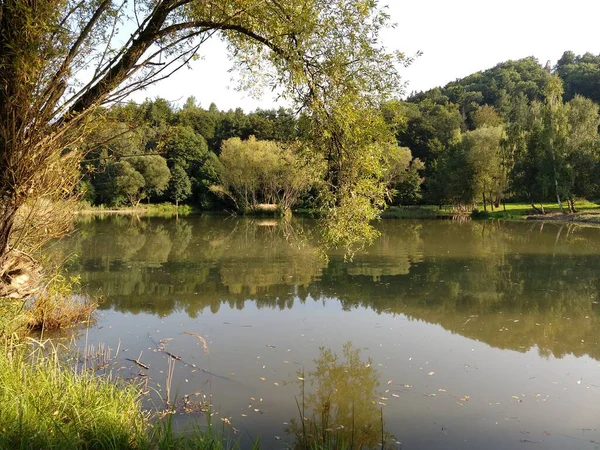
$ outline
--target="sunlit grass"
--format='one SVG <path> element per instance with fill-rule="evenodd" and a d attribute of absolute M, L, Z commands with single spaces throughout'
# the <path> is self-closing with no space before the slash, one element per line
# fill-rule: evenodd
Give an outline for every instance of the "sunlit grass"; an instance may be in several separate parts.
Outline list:
<path fill-rule="evenodd" d="M 234 439 L 224 430 L 212 428 L 210 421 L 210 413 L 206 413 L 207 423 L 199 422 L 181 430 L 174 430 L 172 412 L 160 414 L 144 410 L 142 405 L 143 395 L 141 386 L 107 374 L 100 375 L 89 368 L 66 357 L 72 355 L 66 347 L 28 338 L 8 337 L 4 335 L 0 352 L 0 444 L 0 450 L 17 449 L 29 450 L 48 449 L 96 449 L 100 450 L 135 449 L 147 450 L 208 449 L 219 450 L 239 448 L 239 440 Z"/>
<path fill-rule="evenodd" d="M 441 209 L 437 206 L 429 205 L 422 205 L 417 206 L 392 206 L 383 211 L 381 217 L 385 219 L 396 219 L 394 218 L 403 219 L 433 219 L 445 216 L 451 216 L 452 214 L 449 206 Z"/>
<path fill-rule="evenodd" d="M 122 206 L 114 207 L 103 205 L 93 206 L 86 202 L 81 202 L 79 206 L 80 213 L 84 215 L 87 214 L 98 215 L 111 213 L 134 214 L 152 217 L 173 217 L 177 215 L 185 216 L 197 212 L 195 208 L 189 205 L 177 205 L 169 203 L 151 204 L 142 204 L 135 206 Z"/>
<path fill-rule="evenodd" d="M 97 376 L 88 371 L 66 366 L 60 359 L 60 349 L 28 339 L 17 344 L 6 342 L 0 354 L 0 449 L 73 449 L 78 448 L 101 449 L 129 449 L 142 448 L 145 444 L 145 436 L 148 417 L 142 410 L 138 389 L 135 385 L 119 383 L 109 377 Z"/>
<path fill-rule="evenodd" d="M 536 213 L 530 204 L 524 203 L 506 203 L 505 208 L 501 205 L 493 211 L 488 207 L 488 214 L 490 218 L 507 219 L 525 219 L 528 215 Z M 596 209 L 600 209 L 600 204 L 585 200 L 575 201 L 575 209 L 578 211 L 583 211 Z M 555 213 L 560 212 L 558 205 L 555 201 L 554 203 L 536 203 L 535 206 L 539 208 L 543 207 L 546 213 Z M 482 212 L 483 208 L 481 204 L 480 209 Z M 566 204 L 564 204 L 564 208 L 568 208 Z"/>
<path fill-rule="evenodd" d="M 437 206 L 431 205 L 421 205 L 417 206 L 391 206 L 382 213 L 382 218 L 391 219 L 397 218 L 402 219 L 430 219 L 448 217 L 456 214 L 451 205 L 445 205 L 441 209 Z M 515 219 L 524 220 L 529 215 L 536 213 L 530 204 L 526 203 L 508 203 L 499 205 L 493 212 L 488 204 L 487 213 L 483 213 L 483 204 L 477 205 L 479 213 L 477 218 L 510 219 Z M 575 201 L 575 207 L 578 212 L 582 212 L 600 209 L 600 204 L 595 202 L 585 200 Z M 560 211 L 557 203 L 544 202 L 534 204 L 539 208 L 543 207 L 546 213 L 556 213 Z M 564 208 L 568 208 L 565 202 Z"/>

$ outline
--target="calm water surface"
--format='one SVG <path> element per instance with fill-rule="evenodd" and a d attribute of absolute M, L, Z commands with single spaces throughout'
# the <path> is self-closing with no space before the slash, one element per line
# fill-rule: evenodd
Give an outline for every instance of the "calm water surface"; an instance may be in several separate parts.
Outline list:
<path fill-rule="evenodd" d="M 600 229 L 532 223 L 425 221 L 384 221 L 378 226 L 382 234 L 374 246 L 345 263 L 341 254 L 331 254 L 328 261 L 319 253 L 313 222 L 298 219 L 283 227 L 274 221 L 195 216 L 177 220 L 111 217 L 81 221 L 78 232 L 54 246 L 57 255 L 78 254 L 69 264 L 69 270 L 80 275 L 85 292 L 103 298 L 99 320 L 78 343 L 119 349 L 118 366 L 130 376 L 149 374 L 152 405 L 162 407 L 167 379 L 169 352 L 181 358 L 174 366 L 171 395 L 196 401 L 206 396 L 212 401 L 213 422 L 228 419 L 245 444 L 259 437 L 264 448 L 289 448 L 302 431 L 297 399 L 312 431 L 354 434 L 355 442 L 378 447 L 381 441 L 381 410 L 384 420 L 386 447 L 408 449 L 600 448 Z M 139 359 L 150 368 L 143 370 L 125 358 Z M 205 417 L 197 413 L 194 418 L 205 424 Z"/>

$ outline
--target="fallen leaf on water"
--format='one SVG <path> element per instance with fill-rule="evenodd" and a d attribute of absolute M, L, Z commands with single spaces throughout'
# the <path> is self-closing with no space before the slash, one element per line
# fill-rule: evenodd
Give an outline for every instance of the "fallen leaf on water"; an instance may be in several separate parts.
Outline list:
<path fill-rule="evenodd" d="M 266 378 L 264 377 L 260 377 L 261 382 L 262 381 L 266 381 Z"/>

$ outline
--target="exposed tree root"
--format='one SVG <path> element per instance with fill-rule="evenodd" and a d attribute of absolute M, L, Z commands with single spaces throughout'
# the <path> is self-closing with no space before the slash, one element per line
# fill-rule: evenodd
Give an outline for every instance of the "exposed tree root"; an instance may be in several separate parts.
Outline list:
<path fill-rule="evenodd" d="M 5 257 L 0 266 L 0 298 L 21 299 L 25 298 L 34 294 L 38 291 L 41 279 L 41 268 L 38 262 L 34 258 L 23 252 L 12 250 Z"/>

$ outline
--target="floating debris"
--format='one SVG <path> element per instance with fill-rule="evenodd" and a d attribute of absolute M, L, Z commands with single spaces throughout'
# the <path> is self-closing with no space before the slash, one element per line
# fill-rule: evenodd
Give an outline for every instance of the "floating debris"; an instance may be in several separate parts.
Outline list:
<path fill-rule="evenodd" d="M 186 334 L 195 337 L 200 340 L 201 344 L 202 342 L 203 349 L 206 354 L 209 354 L 209 351 L 207 342 L 204 337 L 199 334 L 198 333 L 185 331 L 184 334 Z"/>
<path fill-rule="evenodd" d="M 124 358 L 127 360 L 133 362 L 139 366 L 147 370 L 149 369 L 149 366 L 143 363 L 138 359 Z"/>

